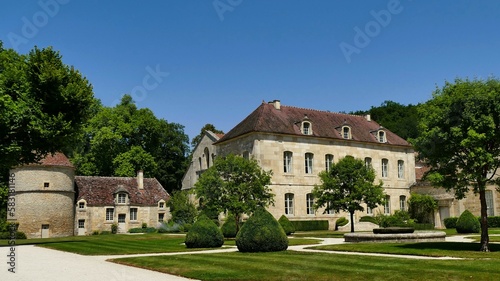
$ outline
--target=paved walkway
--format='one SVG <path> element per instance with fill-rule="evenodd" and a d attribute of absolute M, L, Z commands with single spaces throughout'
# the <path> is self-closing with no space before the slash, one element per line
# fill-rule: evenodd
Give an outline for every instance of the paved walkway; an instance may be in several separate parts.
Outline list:
<path fill-rule="evenodd" d="M 106 259 L 127 257 L 160 255 L 164 256 L 186 254 L 215 253 L 237 251 L 235 247 L 195 252 L 150 254 L 103 256 L 86 256 L 29 245 L 16 247 L 16 273 L 12 273 L 8 272 L 9 265 L 6 263 L 8 258 L 9 251 L 9 247 L 0 247 L 0 280 L 27 281 L 41 280 L 62 281 L 91 281 L 95 280 L 118 281 L 124 281 L 143 280 L 154 281 L 158 280 L 167 281 L 193 280 L 185 278 L 143 269 L 117 264 L 110 262 L 106 262 Z M 360 253 L 323 251 L 303 249 L 312 245 L 304 246 L 290 246 L 288 250 L 338 254 L 361 255 L 379 256 L 405 258 L 420 259 L 454 259 L 452 258 L 438 258 L 403 255 L 393 255 Z M 324 238 L 321 244 L 324 245 L 345 243 L 342 238 Z M 446 237 L 446 241 L 461 242 L 470 242 L 471 240 L 461 236 Z"/>

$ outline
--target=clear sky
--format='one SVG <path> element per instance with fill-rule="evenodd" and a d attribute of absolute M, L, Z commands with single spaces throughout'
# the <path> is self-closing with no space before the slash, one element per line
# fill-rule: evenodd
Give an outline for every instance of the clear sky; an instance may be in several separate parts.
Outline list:
<path fill-rule="evenodd" d="M 113 106 L 124 93 L 130 93 L 139 107 L 148 107 L 159 117 L 185 126 L 185 131 L 192 139 L 205 123 L 209 123 L 226 132 L 248 115 L 264 101 L 278 99 L 285 105 L 333 111 L 365 110 L 389 100 L 405 104 L 424 102 L 430 98 L 434 89 L 456 78 L 484 78 L 500 75 L 500 1 L 438 1 L 384 0 L 380 1 L 286 0 L 207 0 L 96 1 L 92 0 L 3 0 L 0 12 L 0 38 L 6 47 L 25 54 L 35 46 L 42 47 L 52 46 L 61 53 L 64 62 L 81 71 L 93 85 L 95 95 L 105 106 Z"/>

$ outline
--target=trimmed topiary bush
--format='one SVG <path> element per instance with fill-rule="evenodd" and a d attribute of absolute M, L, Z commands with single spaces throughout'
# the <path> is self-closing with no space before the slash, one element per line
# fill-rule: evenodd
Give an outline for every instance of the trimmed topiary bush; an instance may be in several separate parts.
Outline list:
<path fill-rule="evenodd" d="M 371 216 L 364 216 L 362 217 L 361 217 L 359 221 L 362 222 L 370 222 L 376 224 L 378 224 L 379 223 L 377 219 L 375 217 Z"/>
<path fill-rule="evenodd" d="M 224 223 L 221 228 L 223 235 L 226 238 L 235 238 L 237 234 L 236 225 L 236 220 L 234 216 L 230 215 L 229 215 Z"/>
<path fill-rule="evenodd" d="M 460 216 L 457 221 L 456 223 L 456 227 L 457 233 L 479 233 L 481 228 L 479 220 L 469 211 L 465 210 Z"/>
<path fill-rule="evenodd" d="M 221 247 L 224 242 L 224 238 L 222 232 L 216 224 L 210 219 L 204 215 L 201 215 L 198 219 L 192 226 L 186 236 L 185 243 L 187 248 L 210 248 Z"/>
<path fill-rule="evenodd" d="M 335 223 L 335 230 L 338 230 L 339 227 L 347 225 L 349 222 L 350 221 L 345 218 L 346 217 L 342 217 L 338 219 L 337 219 Z"/>
<path fill-rule="evenodd" d="M 236 243 L 237 247 L 240 252 L 267 252 L 282 251 L 288 249 L 288 239 L 284 230 L 278 222 L 267 210 L 260 208 L 247 220 L 238 233 L 236 237 Z"/>
<path fill-rule="evenodd" d="M 496 228 L 500 227 L 500 217 L 498 216 L 492 216 L 487 218 L 488 222 L 488 227 L 491 228 Z"/>
<path fill-rule="evenodd" d="M 278 221 L 279 223 L 282 227 L 285 232 L 286 235 L 290 235 L 295 232 L 295 229 L 293 225 L 288 218 L 284 215 L 282 215 L 279 219 Z"/>
<path fill-rule="evenodd" d="M 448 217 L 450 218 L 445 218 L 444 221 L 445 227 L 448 229 L 452 229 L 456 228 L 456 224 L 458 220 L 458 217 Z"/>

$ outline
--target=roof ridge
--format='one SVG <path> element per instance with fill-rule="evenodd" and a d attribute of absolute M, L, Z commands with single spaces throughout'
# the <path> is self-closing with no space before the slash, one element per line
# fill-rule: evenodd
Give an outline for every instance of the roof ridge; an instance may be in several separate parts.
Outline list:
<path fill-rule="evenodd" d="M 346 115 L 356 117 L 360 117 L 364 118 L 364 116 L 363 115 L 359 115 L 353 114 L 345 113 L 334 111 L 324 110 L 308 108 L 293 106 L 285 105 L 281 105 L 281 107 L 285 107 L 299 109 L 304 110 L 315 111 L 319 112 L 336 114 L 341 115 Z"/>

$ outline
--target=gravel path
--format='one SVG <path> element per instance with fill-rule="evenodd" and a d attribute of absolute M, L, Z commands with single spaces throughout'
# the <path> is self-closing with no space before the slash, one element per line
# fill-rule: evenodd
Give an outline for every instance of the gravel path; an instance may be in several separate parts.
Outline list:
<path fill-rule="evenodd" d="M 121 265 L 110 262 L 106 262 L 107 259 L 124 257 L 161 255 L 165 256 L 183 254 L 215 253 L 237 251 L 235 247 L 213 250 L 196 252 L 178 253 L 151 254 L 109 256 L 86 256 L 39 247 L 31 245 L 24 246 L 16 246 L 15 273 L 9 272 L 8 256 L 10 252 L 8 247 L 0 247 L 0 280 L 27 281 L 41 280 L 64 281 L 98 281 L 102 280 L 111 281 L 125 281 L 142 280 L 155 281 L 157 280 L 168 281 L 194 280 L 181 277 L 138 268 Z M 391 257 L 421 259 L 454 259 L 452 258 L 436 258 L 415 256 L 338 252 L 331 252 L 303 249 L 312 245 L 304 246 L 290 246 L 288 250 L 300 251 L 360 255 L 380 256 Z M 344 244 L 343 238 L 324 238 L 321 244 L 325 245 L 330 244 Z M 471 240 L 461 236 L 446 237 L 446 241 L 461 242 L 470 242 Z"/>

